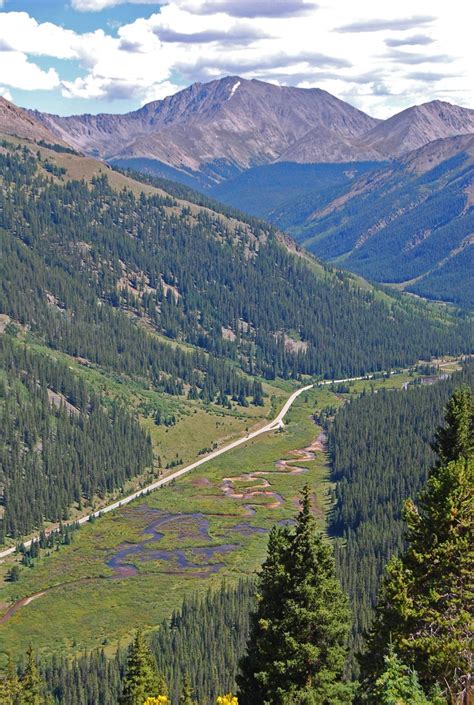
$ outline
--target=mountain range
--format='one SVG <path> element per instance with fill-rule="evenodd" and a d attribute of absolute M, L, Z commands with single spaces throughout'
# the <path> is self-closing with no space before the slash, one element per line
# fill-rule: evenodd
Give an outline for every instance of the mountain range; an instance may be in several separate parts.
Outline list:
<path fill-rule="evenodd" d="M 19 109 L 2 99 L 0 103 L 0 128 L 11 133 L 49 143 L 59 142 L 85 154 L 134 171 L 172 179 L 194 187 L 235 208 L 263 218 L 286 231 L 313 253 L 370 279 L 421 295 L 470 307 L 473 303 L 470 288 L 473 266 L 473 191 L 474 173 L 471 138 L 474 133 L 474 111 L 437 100 L 409 108 L 385 120 L 377 120 L 324 91 L 281 86 L 233 76 L 203 84 L 196 83 L 183 91 L 124 115 L 99 114 L 64 117 Z"/>
<path fill-rule="evenodd" d="M 116 644 L 126 644 L 136 626 L 156 637 L 161 672 L 190 673 L 203 705 L 215 703 L 218 692 L 229 692 L 244 645 L 250 606 L 241 591 L 255 592 L 239 579 L 258 568 L 273 524 L 286 536 L 302 484 L 310 483 L 318 532 L 325 529 L 327 512 L 333 508 L 330 531 L 340 552 L 338 566 L 348 589 L 367 598 L 357 603 L 358 627 L 368 622 L 382 567 L 391 547 L 401 546 L 400 505 L 405 497 L 414 495 L 433 456 L 428 443 L 449 395 L 443 384 L 394 391 L 435 372 L 438 357 L 472 353 L 472 320 L 468 313 L 380 287 L 334 265 L 323 264 L 288 235 L 264 221 L 216 201 L 182 184 L 147 174 L 128 174 L 91 155 L 89 149 L 37 115 L 0 101 L 0 545 L 4 543 L 0 581 L 0 654 L 12 653 L 7 680 L 0 672 L 0 691 L 21 701 L 37 702 L 117 704 L 128 686 L 120 684 L 127 653 L 122 647 L 114 659 Z M 315 164 L 281 161 L 252 167 L 250 136 L 241 146 L 235 124 L 234 153 L 247 149 L 247 169 L 234 163 L 218 179 L 244 205 L 240 179 L 254 179 L 254 202 L 267 207 L 272 196 L 274 214 L 302 224 L 300 239 L 312 248 L 319 240 L 331 259 L 353 251 L 369 230 L 405 207 L 407 215 L 421 213 L 430 228 L 439 221 L 470 227 L 472 136 L 444 137 L 400 158 Z M 271 149 L 304 129 L 317 119 L 334 138 L 350 142 L 381 124 L 326 95 L 311 91 L 278 134 L 273 110 Z M 348 401 L 353 411 L 348 425 L 344 417 L 328 446 L 335 461 L 330 469 L 322 429 Z M 277 409 L 285 408 L 303 391 L 283 428 L 270 432 Z M 205 470 L 198 460 L 232 445 L 232 455 Z M 152 495 L 148 490 L 175 468 L 181 479 Z M 352 449 L 363 459 L 353 489 L 348 481 Z M 180 615 L 176 610 L 183 596 L 196 589 L 203 595 L 206 615 L 192 596 Z M 217 582 L 238 578 L 240 588 L 229 601 Z M 217 136 L 207 132 L 209 149 L 224 150 Z M 82 525 L 89 513 L 100 514 L 105 505 L 115 510 Z M 350 562 L 343 562 L 347 532 L 351 532 Z M 21 693 L 13 664 L 28 649 L 20 667 Z M 169 700 L 178 705 L 178 685 L 171 685 Z M 51 695 L 40 696 L 40 672 Z M 229 105 L 241 89 L 231 83 Z M 146 494 L 122 506 L 139 488 Z M 334 651 L 342 669 L 344 654 L 338 645 Z M 218 690 L 209 695 L 205 672 Z M 294 107 L 282 101 L 279 110 L 287 115 Z M 320 594 L 334 596 L 334 580 Z M 309 106 L 320 96 L 319 117 Z M 188 654 L 186 662 L 173 660 L 172 654 Z M 396 231 L 386 237 L 401 247 Z M 179 623 L 186 638 L 176 642 Z M 242 438 L 241 452 L 230 440 Z M 453 229 L 447 239 L 461 242 Z M 182 470 L 197 469 L 184 480 Z M 256 427 L 266 435 L 257 442 Z M 465 283 L 462 268 L 455 275 Z"/>
<path fill-rule="evenodd" d="M 374 160 L 379 161 L 398 157 L 433 140 L 474 131 L 474 110 L 439 101 L 412 107 L 384 121 L 372 117 L 321 89 L 308 89 L 275 85 L 256 80 L 247 80 L 234 75 L 207 83 L 196 83 L 172 96 L 147 104 L 140 109 L 124 115 L 101 114 L 64 117 L 34 111 L 29 114 L 55 135 L 82 152 L 112 162 L 206 186 L 212 185 L 253 166 L 281 162 L 314 163 L 333 163 Z"/>
<path fill-rule="evenodd" d="M 37 140 L 48 140 L 53 143 L 62 142 L 61 140 L 37 120 L 27 113 L 29 112 L 16 106 L 0 95 L 0 133 L 11 135 L 15 135 L 22 138 Z"/>
<path fill-rule="evenodd" d="M 339 164 L 274 164 L 250 169 L 212 189 L 213 196 L 221 201 L 268 220 L 289 233 L 308 250 L 320 257 L 372 280 L 427 297 L 447 301 L 470 308 L 474 305 L 474 135 L 467 134 L 435 140 L 391 162 L 366 162 Z"/>

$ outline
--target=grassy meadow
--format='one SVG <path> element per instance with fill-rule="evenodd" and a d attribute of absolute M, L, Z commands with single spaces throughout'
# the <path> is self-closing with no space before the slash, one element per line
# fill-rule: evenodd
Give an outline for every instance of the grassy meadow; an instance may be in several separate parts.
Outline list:
<path fill-rule="evenodd" d="M 195 470 L 185 477 L 83 527 L 75 533 L 71 544 L 52 551 L 43 551 L 32 568 L 22 567 L 19 581 L 11 583 L 3 580 L 15 557 L 0 564 L 0 616 L 19 600 L 34 597 L 29 603 L 20 607 L 0 625 L 0 653 L 22 654 L 31 642 L 40 653 L 75 653 L 103 645 L 111 654 L 119 642 L 125 643 L 137 626 L 152 630 L 177 607 L 186 593 L 205 591 L 220 584 L 222 580 L 233 581 L 258 569 L 264 557 L 269 532 L 274 523 L 290 521 L 297 511 L 299 490 L 308 481 L 314 493 L 314 510 L 322 531 L 330 501 L 330 488 L 327 458 L 319 437 L 322 429 L 314 423 L 313 413 L 325 407 L 342 405 L 350 395 L 372 387 L 399 387 L 410 378 L 402 374 L 387 379 L 352 383 L 348 394 L 326 386 L 314 389 L 300 396 L 286 417 L 284 430 L 259 437 Z M 227 412 L 171 399 L 169 404 L 177 404 L 178 424 L 167 429 L 156 425 L 144 413 L 142 420 L 149 428 L 157 454 L 167 459 L 178 454 L 186 462 L 196 457 L 200 449 L 240 434 L 271 415 L 289 394 L 290 386 L 267 388 L 266 407 Z M 151 403 L 152 390 L 124 390 L 137 405 Z M 86 368 L 90 383 L 98 384 L 102 373 Z M 310 452 L 297 452 L 310 446 Z"/>

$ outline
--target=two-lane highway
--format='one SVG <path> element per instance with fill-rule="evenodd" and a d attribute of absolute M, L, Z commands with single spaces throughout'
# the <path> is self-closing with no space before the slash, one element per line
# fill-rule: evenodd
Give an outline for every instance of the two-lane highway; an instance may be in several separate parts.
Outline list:
<path fill-rule="evenodd" d="M 82 517 L 75 522 L 81 525 L 87 522 L 92 518 L 96 518 L 111 511 L 115 510 L 179 478 L 206 463 L 260 435 L 283 427 L 283 419 L 299 395 L 312 388 L 315 384 L 309 384 L 293 392 L 287 400 L 276 418 L 264 426 L 212 452 L 191 464 L 184 467 L 109 505 L 97 511 Z M 328 385 L 373 378 L 373 374 L 357 377 L 322 381 L 316 384 Z M 11 547 L 0 552 L 0 559 L 7 557 L 16 551 L 16 547 Z M 39 535 L 23 543 L 27 549 L 33 541 L 38 539 Z"/>
<path fill-rule="evenodd" d="M 191 464 L 184 467 L 109 505 L 97 511 L 84 516 L 79 519 L 75 522 L 81 525 L 87 522 L 92 518 L 95 518 L 119 508 L 179 478 L 200 466 L 239 446 L 263 434 L 277 429 L 283 427 L 283 419 L 294 402 L 299 395 L 313 387 L 312 383 L 293 392 L 287 400 L 276 418 L 264 426 L 220 448 L 215 450 Z M 15 552 L 16 547 L 11 547 L 0 552 L 0 560 Z M 39 535 L 23 543 L 26 548 L 30 547 L 33 540 L 38 539 Z"/>

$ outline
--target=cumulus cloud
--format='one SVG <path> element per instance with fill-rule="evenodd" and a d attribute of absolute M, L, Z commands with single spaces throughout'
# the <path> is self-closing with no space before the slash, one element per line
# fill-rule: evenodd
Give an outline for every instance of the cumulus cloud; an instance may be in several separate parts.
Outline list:
<path fill-rule="evenodd" d="M 2 85 L 10 85 L 3 77 L 18 73 L 17 83 L 37 88 L 49 85 L 56 88 L 51 109 L 67 111 L 67 102 L 59 103 L 58 96 L 84 100 L 84 111 L 90 110 L 87 100 L 103 100 L 104 110 L 121 110 L 124 102 L 128 108 L 172 94 L 193 82 L 217 79 L 229 74 L 307 88 L 320 88 L 352 102 L 361 109 L 378 116 L 384 116 L 408 105 L 436 98 L 444 90 L 448 91 L 443 97 L 466 104 L 474 102 L 474 64 L 470 10 L 464 0 L 450 0 L 449 4 L 436 0 L 401 0 L 397 7 L 401 18 L 385 9 L 380 20 L 380 0 L 360 0 L 356 3 L 334 0 L 318 5 L 309 0 L 163 0 L 61 0 L 83 11 L 98 11 L 128 2 L 140 7 L 140 16 L 127 23 L 110 25 L 96 21 L 100 29 L 83 33 L 77 13 L 69 12 L 65 26 L 49 22 L 39 22 L 25 12 L 8 12 L 6 4 L 0 14 L 0 56 L 16 56 L 13 64 L 3 61 Z M 450 71 L 449 83 L 435 79 L 447 65 Z M 60 61 L 49 69 L 46 57 Z M 37 56 L 42 56 L 41 68 L 34 63 Z M 67 76 L 60 74 L 68 61 Z"/>
<path fill-rule="evenodd" d="M 52 68 L 47 71 L 44 71 L 34 63 L 30 62 L 25 54 L 17 51 L 5 51 L 0 53 L 0 74 L 2 77 L 2 83 L 11 88 L 15 88 L 25 90 L 49 90 L 58 87 L 60 82 L 57 72 Z"/>
<path fill-rule="evenodd" d="M 385 40 L 385 44 L 390 47 L 394 47 L 424 45 L 428 45 L 434 42 L 432 38 L 427 35 L 421 34 L 411 36 L 398 38 L 389 38 Z"/>
<path fill-rule="evenodd" d="M 371 84 L 371 91 L 374 96 L 387 96 L 391 95 L 391 91 L 387 84 L 382 81 L 376 81 Z"/>
<path fill-rule="evenodd" d="M 18 51 L 28 54 L 48 56 L 64 59 L 77 58 L 77 53 L 74 48 L 74 42 L 77 36 L 74 32 L 49 22 L 39 23 L 25 12 L 6 12 L 1 14 L 0 31 L 0 46 L 3 51 Z"/>
<path fill-rule="evenodd" d="M 318 8 L 318 4 L 310 1 L 302 0 L 284 0 L 283 2 L 276 0 L 190 0 L 178 0 L 179 4 L 184 8 L 189 10 L 196 14 L 205 15 L 220 13 L 224 13 L 233 17 L 248 18 L 255 18 L 262 17 L 271 18 L 294 17 L 305 15 L 311 13 Z"/>
<path fill-rule="evenodd" d="M 377 32 L 385 30 L 397 30 L 401 31 L 410 30 L 419 26 L 432 23 L 437 18 L 429 15 L 416 15 L 409 18 L 381 19 L 374 19 L 357 21 L 337 27 L 336 31 L 344 33 Z"/>

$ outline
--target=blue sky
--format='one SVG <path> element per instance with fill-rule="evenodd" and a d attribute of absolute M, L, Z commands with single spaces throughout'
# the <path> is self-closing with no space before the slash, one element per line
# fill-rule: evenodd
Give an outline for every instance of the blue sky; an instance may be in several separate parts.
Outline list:
<path fill-rule="evenodd" d="M 374 115 L 383 118 L 413 104 L 438 98 L 474 108 L 473 8 L 464 0 L 400 0 L 389 5 L 378 0 L 213 0 L 63 0 L 0 0 L 0 94 L 23 106 L 61 114 L 109 112 L 124 112 L 169 95 L 198 80 L 203 82 L 231 74 L 302 87 L 320 87 Z"/>

